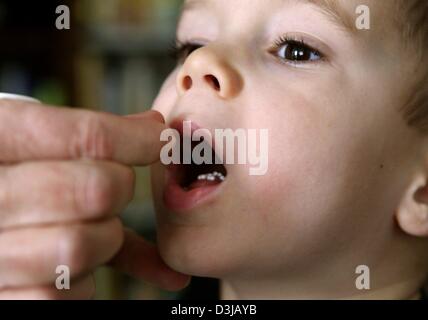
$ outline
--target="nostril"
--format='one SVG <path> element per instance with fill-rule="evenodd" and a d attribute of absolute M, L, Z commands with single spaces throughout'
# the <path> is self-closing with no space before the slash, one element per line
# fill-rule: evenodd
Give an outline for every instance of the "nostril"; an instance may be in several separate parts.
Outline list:
<path fill-rule="evenodd" d="M 215 76 L 211 75 L 207 75 L 204 77 L 206 82 L 217 91 L 220 91 L 221 87 L 220 88 L 220 84 L 218 80 Z"/>
<path fill-rule="evenodd" d="M 192 78 L 190 76 L 186 76 L 185 78 L 184 76 L 183 82 L 183 86 L 185 90 L 190 90 L 193 84 Z"/>

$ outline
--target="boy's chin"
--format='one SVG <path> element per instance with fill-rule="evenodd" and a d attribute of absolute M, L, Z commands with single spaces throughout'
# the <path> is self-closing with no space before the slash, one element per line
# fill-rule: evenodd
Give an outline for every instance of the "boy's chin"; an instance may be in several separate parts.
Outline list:
<path fill-rule="evenodd" d="M 174 270 L 189 275 L 203 277 L 224 278 L 231 274 L 237 267 L 237 255 L 226 254 L 223 246 L 218 241 L 218 239 L 211 239 L 207 238 L 203 239 L 199 237 L 193 237 L 189 234 L 176 235 L 166 234 L 159 230 L 158 235 L 158 245 L 160 254 L 165 263 Z"/>

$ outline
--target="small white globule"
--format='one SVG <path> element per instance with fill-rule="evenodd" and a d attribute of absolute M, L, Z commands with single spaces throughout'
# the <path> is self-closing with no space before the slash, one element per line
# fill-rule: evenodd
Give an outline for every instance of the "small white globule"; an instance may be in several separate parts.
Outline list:
<path fill-rule="evenodd" d="M 221 181 L 223 181 L 225 180 L 225 176 L 222 174 L 216 171 L 213 172 L 208 174 L 203 174 L 199 175 L 197 179 L 199 180 L 203 180 L 214 181 L 217 179 Z"/>

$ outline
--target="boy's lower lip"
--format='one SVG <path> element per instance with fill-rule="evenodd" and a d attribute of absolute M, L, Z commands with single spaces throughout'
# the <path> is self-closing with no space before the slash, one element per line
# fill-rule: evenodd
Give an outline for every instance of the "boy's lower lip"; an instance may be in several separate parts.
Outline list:
<path fill-rule="evenodd" d="M 169 209 L 174 211 L 178 213 L 185 213 L 191 211 L 191 210 L 208 203 L 213 200 L 219 192 L 220 187 L 223 183 L 214 185 L 210 185 L 204 186 L 189 190 L 184 190 L 178 183 L 170 174 L 167 178 L 167 182 L 163 194 L 163 201 L 165 206 Z"/>

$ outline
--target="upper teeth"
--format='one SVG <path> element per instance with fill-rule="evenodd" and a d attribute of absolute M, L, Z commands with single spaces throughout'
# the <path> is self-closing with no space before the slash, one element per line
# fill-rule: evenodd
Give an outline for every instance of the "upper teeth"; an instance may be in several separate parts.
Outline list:
<path fill-rule="evenodd" d="M 225 179 L 225 176 L 223 174 L 216 171 L 212 172 L 214 173 L 204 174 L 199 175 L 197 179 L 199 180 L 203 180 L 214 181 L 216 178 L 222 181 L 226 180 Z"/>

